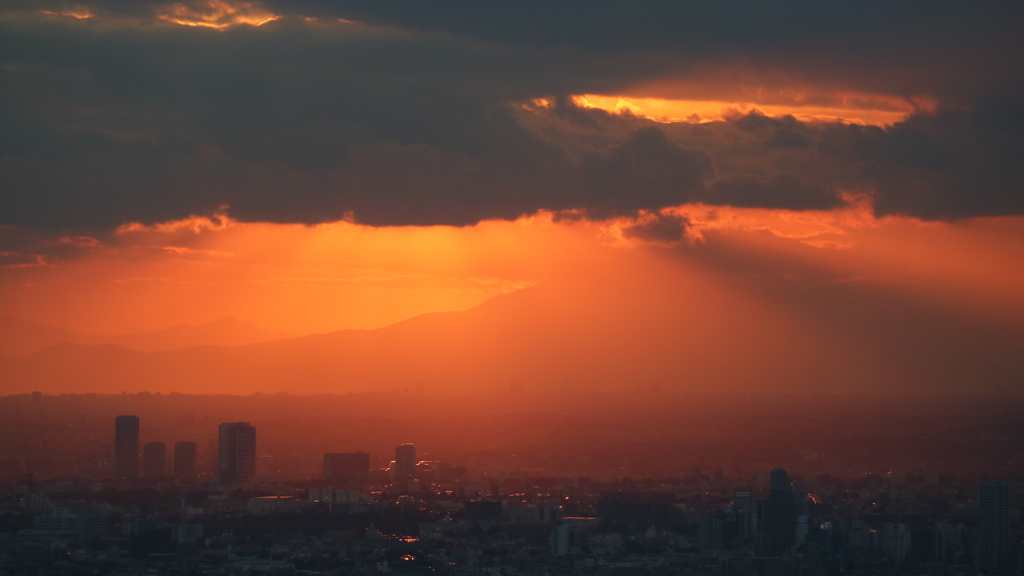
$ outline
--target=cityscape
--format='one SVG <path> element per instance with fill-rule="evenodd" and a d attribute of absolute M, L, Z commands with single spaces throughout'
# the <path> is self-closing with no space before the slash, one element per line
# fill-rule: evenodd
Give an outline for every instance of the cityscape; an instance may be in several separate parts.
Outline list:
<path fill-rule="evenodd" d="M 77 422 L 75 429 L 49 439 L 89 453 L 75 460 L 67 449 L 48 464 L 44 457 L 57 447 L 35 444 L 18 459 L 9 445 L 22 443 L 15 432 L 1 457 L 0 569 L 10 574 L 524 574 L 706 574 L 710 575 L 915 574 L 1018 574 L 1023 566 L 1024 469 L 1019 437 L 1005 438 L 1005 430 L 972 418 L 943 432 L 935 429 L 926 440 L 949 446 L 943 460 L 921 460 L 913 468 L 901 452 L 875 472 L 857 474 L 838 465 L 854 455 L 820 454 L 799 460 L 783 452 L 762 455 L 791 461 L 801 472 L 769 464 L 705 468 L 675 460 L 664 477 L 609 474 L 616 457 L 613 447 L 586 446 L 604 454 L 588 476 L 561 476 L 558 461 L 545 468 L 511 459 L 504 463 L 463 455 L 450 462 L 430 452 L 447 446 L 405 442 L 386 447 L 370 442 L 361 450 L 344 436 L 331 442 L 352 450 L 315 453 L 315 447 L 299 445 L 311 432 L 296 424 L 283 453 L 267 453 L 276 425 L 256 426 L 248 422 L 209 422 L 202 409 L 225 411 L 246 403 L 256 415 L 271 410 L 290 423 L 290 414 L 305 412 L 313 430 L 324 412 L 357 401 L 370 420 L 377 400 L 394 416 L 388 436 L 410 434 L 398 424 L 411 415 L 404 408 L 461 400 L 390 396 L 383 398 L 227 398 L 215 409 L 200 397 L 180 398 L 139 395 L 91 398 L 34 394 L 0 399 L 0 408 L 17 427 L 47 426 L 52 418 Z M 76 405 L 83 414 L 140 405 L 167 411 L 169 402 L 196 408 L 197 427 L 167 426 L 166 418 L 127 414 L 86 420 L 67 411 Z M 1004 455 L 1000 478 L 972 467 L 972 460 L 945 437 L 963 434 L 966 429 Z M 774 414 L 806 439 L 817 435 L 799 415 L 832 416 L 819 401 L 788 397 Z M 997 419 L 1006 399 L 954 399 L 936 404 L 978 402 L 983 419 Z M 666 458 L 656 445 L 631 444 L 653 461 Z M 725 434 L 721 444 L 708 443 L 710 451 L 730 451 L 738 440 Z M 148 441 L 169 431 L 195 440 Z M 728 461 L 708 454 L 690 459 L 691 464 Z M 604 416 L 592 408 L 586 416 L 596 430 Z M 550 398 L 505 399 L 506 404 L 534 404 Z M 738 416 L 748 409 L 740 398 L 730 398 Z M 851 398 L 846 401 L 863 411 L 871 400 Z M 496 399 L 486 398 L 466 408 L 479 410 Z M 509 432 L 491 415 L 496 436 Z M 763 433 L 785 440 L 778 429 L 766 426 Z M 784 444 L 807 451 L 799 439 Z M 708 401 L 687 397 L 689 405 Z"/>
<path fill-rule="evenodd" d="M 10 0 L 0 3 L 0 576 L 1024 576 L 1024 1 L 580 0 Z"/>

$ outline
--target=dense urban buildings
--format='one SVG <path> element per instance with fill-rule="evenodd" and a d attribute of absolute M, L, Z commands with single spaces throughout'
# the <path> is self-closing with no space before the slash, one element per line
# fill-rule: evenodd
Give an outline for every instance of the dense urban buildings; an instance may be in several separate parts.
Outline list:
<path fill-rule="evenodd" d="M 218 458 L 217 477 L 220 482 L 227 484 L 243 483 L 251 480 L 255 477 L 256 465 L 256 429 L 247 422 L 237 422 L 233 423 L 223 423 L 219 425 L 218 448 Z"/>
<path fill-rule="evenodd" d="M 114 476 L 118 479 L 132 479 L 138 477 L 139 471 L 140 426 L 138 417 L 133 415 L 123 415 L 117 417 L 115 421 L 115 457 Z"/>
<path fill-rule="evenodd" d="M 1007 513 L 1011 505 L 1020 506 L 1022 482 L 983 482 L 970 498 L 957 480 L 940 474 L 926 479 L 872 476 L 840 480 L 823 475 L 814 480 L 792 477 L 784 468 L 751 477 L 688 475 L 684 478 L 597 480 L 514 475 L 503 478 L 477 474 L 458 480 L 389 479 L 387 475 L 373 475 L 347 489 L 330 489 L 299 481 L 260 480 L 243 488 L 216 484 L 177 486 L 167 478 L 156 492 L 144 483 L 135 489 L 107 491 L 99 484 L 85 491 L 57 483 L 19 486 L 0 508 L 8 523 L 18 520 L 26 529 L 6 530 L 0 525 L 0 568 L 10 573 L 56 574 L 145 573 L 156 576 L 201 573 L 233 575 L 300 573 L 321 576 L 387 574 L 502 575 L 772 576 L 887 575 L 894 574 L 964 576 L 1024 573 L 1024 549 L 1004 536 L 1021 533 L 1022 525 Z M 783 521 L 766 518 L 760 526 L 748 515 L 753 497 L 759 497 L 765 512 L 779 508 L 772 498 L 783 497 Z M 955 509 L 920 506 L 928 501 L 955 504 Z M 789 523 L 789 504 L 802 520 Z M 247 430 L 235 422 L 224 430 Z M 792 528 L 786 539 L 774 533 Z"/>
<path fill-rule="evenodd" d="M 617 446 L 617 437 L 598 437 L 608 419 L 576 420 L 577 437 L 548 441 L 556 456 L 542 460 L 527 451 L 483 450 L 479 437 L 453 435 L 447 446 L 423 439 L 423 397 L 409 400 L 409 420 L 394 418 L 396 402 L 381 401 L 387 416 L 337 420 L 337 406 L 322 407 L 331 418 L 305 427 L 287 413 L 288 397 L 249 397 L 230 400 L 247 409 L 201 414 L 207 398 L 112 396 L 94 432 L 67 409 L 73 404 L 99 402 L 94 398 L 47 397 L 0 400 L 0 430 L 13 439 L 0 454 L 0 574 L 72 575 L 144 572 L 156 576 L 206 573 L 230 576 L 297 573 L 326 576 L 389 574 L 603 576 L 775 576 L 895 575 L 933 576 L 1019 575 L 1024 573 L 1023 471 L 1012 468 L 1020 443 L 983 455 L 983 462 L 997 462 L 1005 479 L 993 481 L 965 472 L 975 453 L 998 445 L 998 436 L 983 446 L 976 441 L 987 426 L 1010 438 L 1020 426 L 1014 414 L 998 412 L 970 424 L 974 436 L 957 434 L 972 451 L 959 454 L 953 437 L 941 455 L 956 473 L 910 470 L 928 455 L 920 450 L 898 453 L 908 464 L 853 471 L 842 466 L 857 456 L 849 447 L 828 467 L 821 451 L 842 441 L 825 436 L 836 421 L 819 413 L 807 416 L 826 428 L 813 435 L 802 429 L 791 441 L 804 452 L 770 452 L 791 442 L 784 434 L 809 410 L 785 398 L 795 417 L 765 419 L 756 427 L 767 439 L 751 451 L 758 437 L 746 431 L 722 441 L 743 423 L 742 418 L 714 430 L 715 421 L 699 423 L 708 433 L 691 444 L 718 448 L 702 454 L 658 443 Z M 142 479 L 112 481 L 109 471 L 114 451 L 108 434 L 113 414 L 134 412 L 145 422 Z M 255 428 L 261 431 L 260 476 L 231 482 L 219 473 L 220 455 L 255 453 Z M 152 473 L 161 441 L 182 434 L 198 441 L 174 443 L 175 475 Z M 633 473 L 618 454 L 627 447 L 635 469 L 646 453 L 675 470 L 665 475 Z M 21 461 L 43 470 L 48 455 L 66 471 L 4 475 Z M 524 413 L 511 420 L 523 436 L 547 420 Z M 633 423 L 644 435 L 656 430 L 657 412 Z M 674 426 L 691 426 L 699 414 L 679 420 L 680 409 L 663 413 Z M 894 434 L 891 444 L 864 444 L 864 455 L 889 449 L 904 436 Z M 587 473 L 556 473 L 575 465 L 581 457 L 593 462 Z M 731 466 L 720 459 L 745 450 L 747 467 Z M 311 403 L 322 406 L 330 399 L 300 400 L 308 423 Z M 221 414 L 249 415 L 251 422 L 224 422 Z M 915 421 L 881 418 L 892 423 L 886 434 Z M 24 445 L 35 457 L 5 457 Z M 361 449 L 345 453 L 324 451 L 339 444 Z M 458 419 L 459 405 L 438 419 Z M 512 438 L 506 428 L 485 439 Z M 842 433 L 871 434 L 850 424 Z M 452 458 L 452 445 L 472 448 Z M 742 402 L 733 401 L 728 409 L 742 414 Z M 763 415 L 768 403 L 760 398 L 756 409 Z M 25 427 L 37 427 L 30 436 L 18 436 Z M 175 406 L 154 416 L 156 405 Z M 486 426 L 503 425 L 492 417 Z"/>

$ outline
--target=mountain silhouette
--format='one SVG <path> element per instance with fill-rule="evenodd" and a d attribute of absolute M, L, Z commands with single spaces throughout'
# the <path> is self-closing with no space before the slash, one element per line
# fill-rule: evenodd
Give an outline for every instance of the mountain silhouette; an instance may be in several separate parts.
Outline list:
<path fill-rule="evenodd" d="M 60 344 L 23 357 L 0 359 L 0 389 L 7 393 L 32 391 L 106 393 L 128 391 L 199 393 L 340 393 L 378 390 L 421 391 L 426 393 L 579 391 L 748 392 L 973 392 L 1015 387 L 1024 373 L 1024 339 L 1015 326 L 979 322 L 873 286 L 850 283 L 816 283 L 797 291 L 775 278 L 726 283 L 681 274 L 675 277 L 625 279 L 609 275 L 568 282 L 549 282 L 497 297 L 467 311 L 424 314 L 377 330 L 350 330 L 234 346 L 205 346 L 145 352 L 114 345 Z"/>

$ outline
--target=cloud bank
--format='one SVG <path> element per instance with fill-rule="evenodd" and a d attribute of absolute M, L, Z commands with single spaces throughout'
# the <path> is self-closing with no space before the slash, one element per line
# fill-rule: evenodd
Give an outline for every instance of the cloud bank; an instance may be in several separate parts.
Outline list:
<path fill-rule="evenodd" d="M 224 206 L 242 221 L 315 223 L 350 218 L 373 225 L 471 224 L 485 219 L 512 219 L 541 210 L 571 210 L 597 218 L 634 214 L 687 203 L 810 210 L 840 207 L 851 194 L 871 197 L 876 213 L 943 219 L 1024 213 L 1024 82 L 1023 9 L 1012 3 L 898 2 L 868 5 L 654 2 L 626 9 L 619 3 L 474 3 L 323 2 L 303 1 L 173 3 L 101 1 L 83 3 L 15 2 L 0 12 L 0 224 L 47 230 L 109 230 L 129 222 L 153 223 L 213 212 Z M 877 126 L 738 113 L 708 123 L 665 123 L 578 106 L 569 96 L 631 92 L 670 98 L 769 99 L 793 93 L 793 108 L 859 94 L 935 103 L 890 126 Z"/>

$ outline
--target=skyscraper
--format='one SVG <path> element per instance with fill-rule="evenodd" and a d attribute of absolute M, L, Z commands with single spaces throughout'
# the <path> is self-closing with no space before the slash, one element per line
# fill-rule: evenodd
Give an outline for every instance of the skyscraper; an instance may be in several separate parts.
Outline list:
<path fill-rule="evenodd" d="M 174 448 L 174 474 L 177 479 L 186 482 L 192 482 L 196 480 L 197 476 L 197 447 L 195 442 L 184 441 L 175 443 Z"/>
<path fill-rule="evenodd" d="M 415 476 L 416 456 L 416 449 L 414 445 L 410 443 L 405 443 L 395 448 L 395 456 L 394 475 L 396 480 L 411 478 Z"/>
<path fill-rule="evenodd" d="M 1010 523 L 1009 488 L 1005 481 L 994 481 L 979 485 L 979 512 L 978 535 L 976 557 L 976 568 L 988 575 L 1003 575 L 1009 573 Z"/>
<path fill-rule="evenodd" d="M 140 430 L 139 417 L 132 415 L 117 416 L 115 422 L 115 479 L 130 479 L 137 478 L 139 474 L 139 448 Z"/>
<path fill-rule="evenodd" d="M 247 422 L 237 422 L 219 424 L 218 477 L 219 481 L 227 484 L 242 483 L 251 480 L 255 477 L 256 445 L 256 429 Z"/>
<path fill-rule="evenodd" d="M 776 468 L 770 472 L 770 491 L 784 491 L 791 490 L 791 481 L 786 470 L 783 468 Z"/>
<path fill-rule="evenodd" d="M 764 509 L 764 529 L 768 536 L 768 542 L 772 552 L 779 553 L 784 552 L 795 544 L 795 534 L 797 521 L 796 506 L 796 497 L 786 469 L 778 468 L 771 471 L 770 476 L 770 489 Z"/>
<path fill-rule="evenodd" d="M 167 458 L 166 451 L 166 444 L 162 442 L 146 442 L 143 448 L 143 476 L 146 478 L 163 478 L 166 474 L 166 462 Z"/>

